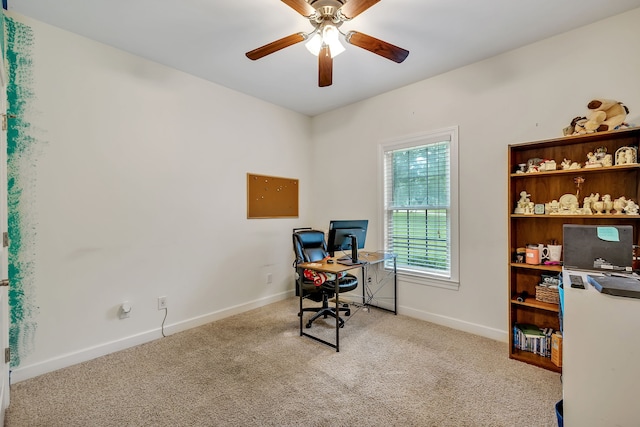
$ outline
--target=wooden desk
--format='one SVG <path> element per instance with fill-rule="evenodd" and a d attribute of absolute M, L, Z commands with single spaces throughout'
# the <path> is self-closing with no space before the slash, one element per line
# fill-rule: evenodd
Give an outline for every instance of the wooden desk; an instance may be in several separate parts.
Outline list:
<path fill-rule="evenodd" d="M 338 278 L 340 273 L 360 268 L 362 280 L 358 280 L 362 285 L 362 305 L 369 307 L 374 307 L 393 312 L 397 315 L 397 290 L 396 267 L 396 256 L 392 254 L 377 252 L 360 252 L 358 260 L 362 263 L 353 265 L 348 265 L 340 264 L 337 258 L 333 258 L 334 263 L 320 262 L 301 263 L 297 265 L 297 274 L 302 278 L 304 269 L 314 270 L 319 272 L 334 273 Z M 393 260 L 393 269 L 391 274 L 393 275 L 393 310 L 375 305 L 370 304 L 377 291 L 371 292 L 371 285 L 368 281 L 368 270 L 370 266 L 377 265 L 391 259 Z M 300 303 L 300 336 L 306 336 L 330 346 L 334 348 L 339 352 L 339 336 L 340 324 L 339 319 L 340 293 L 338 292 L 340 279 L 336 279 L 335 305 L 336 313 L 335 344 L 305 332 L 303 328 L 303 302 L 304 298 L 302 289 L 299 289 Z"/>

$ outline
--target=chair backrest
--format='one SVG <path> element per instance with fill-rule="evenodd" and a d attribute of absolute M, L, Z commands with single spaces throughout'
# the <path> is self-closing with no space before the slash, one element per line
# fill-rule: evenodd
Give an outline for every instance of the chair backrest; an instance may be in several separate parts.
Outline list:
<path fill-rule="evenodd" d="M 306 262 L 312 262 L 319 261 L 328 256 L 327 247 L 324 232 L 316 230 L 304 229 L 302 230 L 294 230 L 293 235 L 293 247 L 296 258 L 296 264 Z"/>

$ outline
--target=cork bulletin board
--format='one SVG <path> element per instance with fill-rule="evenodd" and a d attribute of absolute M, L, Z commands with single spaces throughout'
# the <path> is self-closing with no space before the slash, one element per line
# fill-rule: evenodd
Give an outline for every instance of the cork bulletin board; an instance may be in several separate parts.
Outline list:
<path fill-rule="evenodd" d="M 298 218 L 298 179 L 259 175 L 247 173 L 247 218 Z"/>

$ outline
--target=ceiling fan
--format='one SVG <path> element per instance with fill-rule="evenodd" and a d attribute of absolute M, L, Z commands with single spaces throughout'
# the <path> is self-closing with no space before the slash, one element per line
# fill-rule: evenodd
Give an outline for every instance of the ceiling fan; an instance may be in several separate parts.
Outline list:
<path fill-rule="evenodd" d="M 347 43 L 354 45 L 398 63 L 403 62 L 408 55 L 409 51 L 360 32 L 352 31 L 343 33 L 338 29 L 343 23 L 352 19 L 381 0 L 281 0 L 286 4 L 308 19 L 314 28 L 310 33 L 301 32 L 293 34 L 270 43 L 246 53 L 247 57 L 252 60 L 256 60 L 285 48 L 303 41 L 308 40 L 306 46 L 313 53 L 318 56 L 319 72 L 319 87 L 326 87 L 332 85 L 333 63 L 333 58 L 345 50 L 338 40 L 341 34 Z"/>

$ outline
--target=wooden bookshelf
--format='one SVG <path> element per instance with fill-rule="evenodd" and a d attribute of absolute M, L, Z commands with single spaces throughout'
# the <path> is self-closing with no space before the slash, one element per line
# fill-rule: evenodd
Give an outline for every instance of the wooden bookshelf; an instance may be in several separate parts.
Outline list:
<path fill-rule="evenodd" d="M 623 196 L 640 204 L 640 164 L 625 164 L 602 167 L 561 170 L 561 163 L 565 158 L 585 165 L 588 152 L 595 152 L 597 148 L 604 147 L 615 158 L 615 151 L 621 147 L 638 147 L 640 142 L 640 129 L 629 129 L 617 131 L 596 133 L 588 135 L 572 136 L 540 141 L 513 144 L 508 147 L 508 167 L 509 195 L 508 199 L 509 285 L 508 293 L 510 338 L 509 357 L 557 372 L 562 372 L 549 358 L 514 348 L 513 328 L 516 323 L 530 323 L 542 328 L 560 329 L 560 306 L 535 300 L 535 288 L 540 282 L 542 274 L 560 275 L 563 267 L 556 265 L 533 265 L 515 262 L 516 249 L 531 244 L 548 244 L 554 241 L 562 245 L 564 224 L 605 225 L 632 225 L 634 229 L 634 242 L 640 243 L 638 233 L 640 215 L 595 214 L 591 215 L 551 214 L 513 214 L 521 192 L 526 191 L 530 196 L 531 201 L 537 204 L 545 204 L 558 199 L 565 194 L 577 194 L 577 188 L 574 178 L 579 177 L 585 178 L 577 198 L 582 208 L 584 196 L 597 193 L 601 196 L 608 193 L 613 199 Z M 519 165 L 533 158 L 547 159 L 556 161 L 558 170 L 529 173 L 516 173 Z M 528 297 L 518 302 L 518 296 L 527 291 Z"/>

